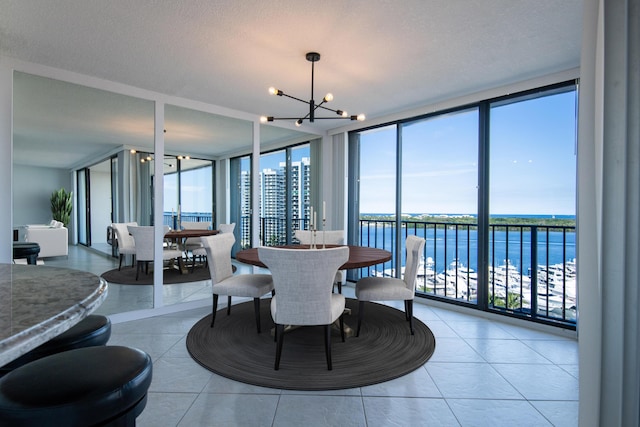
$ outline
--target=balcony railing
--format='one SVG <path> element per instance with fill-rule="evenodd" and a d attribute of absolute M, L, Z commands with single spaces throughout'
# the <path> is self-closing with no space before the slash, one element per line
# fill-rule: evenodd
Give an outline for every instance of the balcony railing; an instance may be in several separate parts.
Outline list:
<path fill-rule="evenodd" d="M 403 268 L 405 263 L 404 242 L 407 235 L 415 235 L 425 238 L 426 243 L 423 255 L 420 260 L 416 293 L 422 296 L 467 305 L 478 306 L 478 286 L 486 286 L 488 310 L 571 328 L 576 326 L 577 303 L 576 299 L 575 226 L 537 225 L 523 224 L 489 225 L 489 247 L 487 271 L 487 285 L 479 283 L 478 254 L 477 225 L 461 222 L 401 221 L 400 264 Z M 398 256 L 396 240 L 396 222 L 392 220 L 360 220 L 359 241 L 355 244 L 386 249 L 392 253 L 392 259 L 385 263 L 350 272 L 349 278 L 353 280 L 369 276 L 396 276 L 395 267 Z M 260 221 L 260 244 L 269 246 L 291 243 L 291 237 L 296 229 L 306 229 L 308 224 L 306 219 L 295 219 L 290 222 L 291 233 L 286 232 L 287 223 L 284 219 L 263 217 Z M 240 228 L 243 242 L 249 242 L 249 217 L 242 217 Z"/>
<path fill-rule="evenodd" d="M 520 225 L 511 224 L 507 225 L 489 225 L 488 281 L 487 288 L 489 310 L 575 327 L 577 307 L 576 297 L 575 226 Z M 412 234 L 425 238 L 426 242 L 424 253 L 420 261 L 416 291 L 419 295 L 478 305 L 477 287 L 483 285 L 478 282 L 478 252 L 477 229 L 476 224 L 402 221 L 401 248 L 407 235 Z M 395 236 L 395 220 L 360 220 L 360 245 L 383 248 L 392 252 L 392 259 L 388 263 L 361 270 L 361 276 L 396 276 L 394 267 L 397 259 Z M 404 266 L 405 253 L 401 253 L 401 266 Z"/>

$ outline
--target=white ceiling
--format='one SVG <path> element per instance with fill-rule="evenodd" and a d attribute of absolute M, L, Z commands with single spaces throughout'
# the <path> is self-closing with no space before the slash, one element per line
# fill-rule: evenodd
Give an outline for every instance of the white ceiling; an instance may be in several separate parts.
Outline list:
<path fill-rule="evenodd" d="M 449 98 L 578 67 L 580 63 L 582 0 L 326 0 L 322 2 L 307 0 L 236 1 L 216 0 L 188 0 L 178 2 L 114 0 L 101 2 L 0 0 L 0 55 L 177 97 L 256 115 L 297 116 L 306 114 L 306 105 L 289 99 L 267 95 L 271 85 L 299 98 L 310 99 L 310 65 L 304 53 L 317 50 L 322 57 L 315 67 L 315 97 L 318 101 L 329 90 L 335 97 L 330 106 L 354 114 L 362 112 L 372 119 Z M 67 167 L 120 145 L 145 145 L 153 142 L 153 104 L 149 101 L 18 74 L 14 91 L 14 162 L 35 164 L 38 157 L 55 167 Z M 251 144 L 251 122 L 166 106 L 166 151 L 220 155 Z M 262 143 L 300 136 L 286 129 L 262 126 Z M 305 129 L 319 133 L 345 125 L 343 120 L 319 120 Z"/>

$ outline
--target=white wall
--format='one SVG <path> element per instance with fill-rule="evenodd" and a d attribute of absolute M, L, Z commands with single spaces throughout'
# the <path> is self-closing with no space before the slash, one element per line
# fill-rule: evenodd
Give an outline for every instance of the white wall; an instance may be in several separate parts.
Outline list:
<path fill-rule="evenodd" d="M 64 187 L 68 192 L 73 189 L 70 178 L 70 174 L 67 170 L 51 168 L 35 167 L 20 165 L 13 165 L 13 226 L 32 224 L 42 224 L 49 223 L 52 218 L 50 200 L 52 192 Z"/>

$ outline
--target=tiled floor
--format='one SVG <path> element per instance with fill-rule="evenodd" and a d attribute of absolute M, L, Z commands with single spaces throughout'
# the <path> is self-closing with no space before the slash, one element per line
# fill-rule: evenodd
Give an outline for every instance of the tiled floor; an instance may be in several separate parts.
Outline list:
<path fill-rule="evenodd" d="M 431 328 L 436 338 L 436 351 L 427 363 L 409 375 L 385 383 L 354 389 L 324 392 L 298 392 L 258 387 L 233 381 L 212 373 L 192 360 L 185 347 L 186 334 L 195 322 L 210 312 L 206 308 L 115 324 L 110 344 L 134 346 L 148 352 L 154 360 L 154 371 L 147 407 L 137 420 L 139 426 L 434 426 L 578 426 L 578 345 L 576 340 L 438 307 L 416 304 L 415 315 Z M 353 298 L 353 286 L 345 286 L 342 293 Z"/>

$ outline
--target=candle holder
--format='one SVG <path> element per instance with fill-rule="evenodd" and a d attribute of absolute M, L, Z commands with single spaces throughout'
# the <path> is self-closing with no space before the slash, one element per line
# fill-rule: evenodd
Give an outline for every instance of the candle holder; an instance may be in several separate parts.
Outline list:
<path fill-rule="evenodd" d="M 311 248 L 311 249 L 315 249 L 317 248 L 316 243 L 317 234 L 317 230 L 314 225 L 314 228 L 312 229 Z"/>
<path fill-rule="evenodd" d="M 322 223 L 323 223 L 322 236 L 322 248 L 324 249 L 326 248 L 325 241 L 325 235 L 326 223 L 326 219 L 323 218 Z"/>

